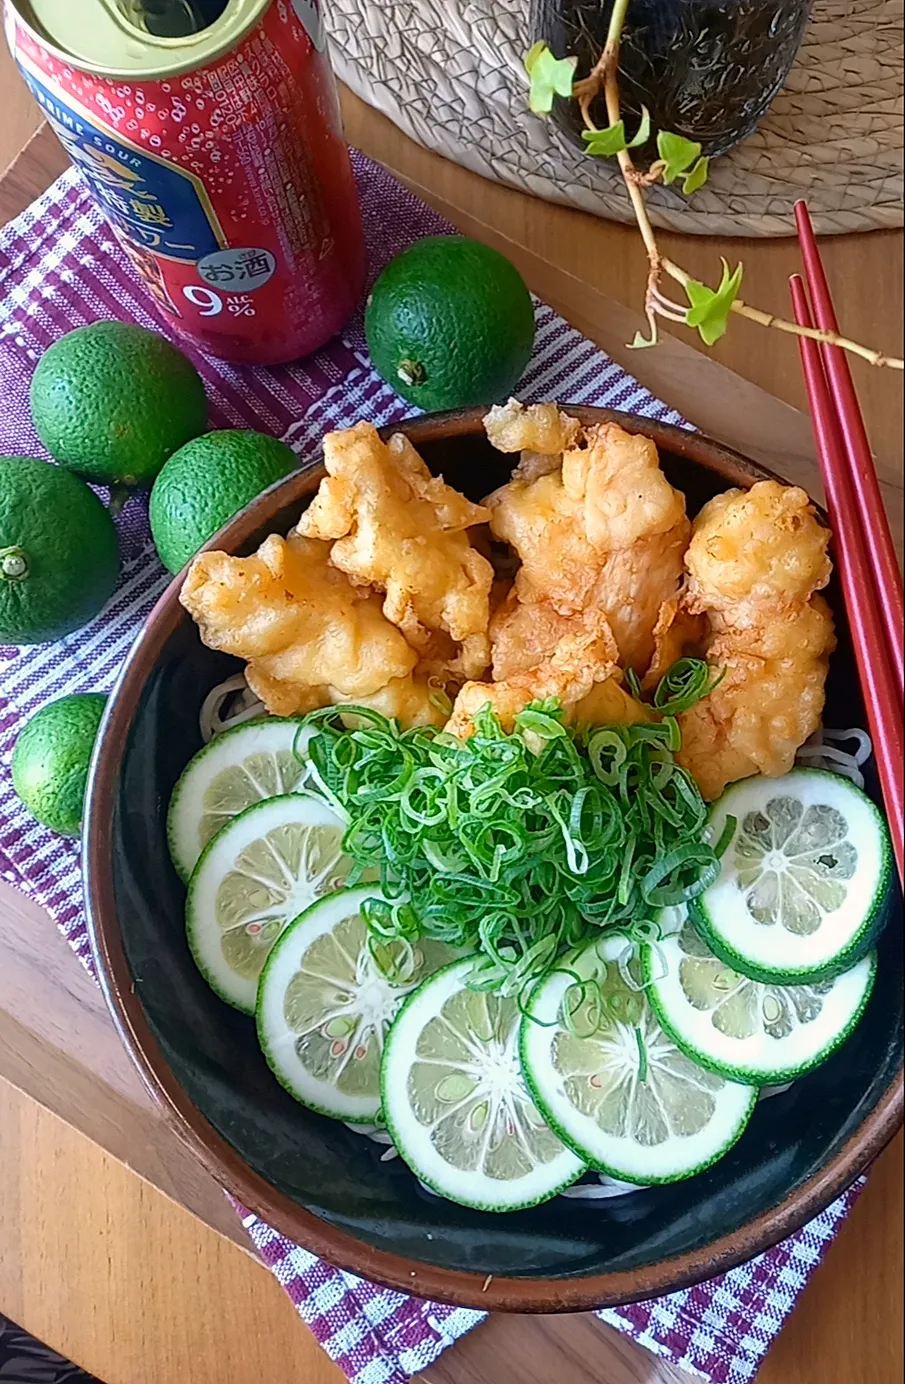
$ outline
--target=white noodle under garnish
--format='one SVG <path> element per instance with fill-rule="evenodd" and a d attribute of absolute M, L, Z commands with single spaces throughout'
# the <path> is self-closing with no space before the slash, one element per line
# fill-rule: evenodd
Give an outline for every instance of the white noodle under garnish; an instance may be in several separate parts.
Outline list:
<path fill-rule="evenodd" d="M 364 1136 L 376 1143 L 385 1146 L 384 1150 L 379 1161 L 386 1162 L 394 1160 L 400 1156 L 387 1130 L 376 1126 L 369 1126 L 355 1125 L 345 1121 L 343 1123 L 354 1133 Z"/>
<path fill-rule="evenodd" d="M 849 778 L 859 789 L 864 787 L 864 777 L 860 769 L 870 758 L 873 752 L 872 742 L 868 734 L 858 727 L 842 730 L 821 728 L 800 748 L 796 757 L 798 762 L 811 767 L 822 768 Z M 850 741 L 856 742 L 856 750 L 849 751 L 839 747 Z"/>
<path fill-rule="evenodd" d="M 859 748 L 853 755 L 856 763 L 860 766 L 867 762 L 874 752 L 871 738 L 866 731 L 857 727 L 845 730 L 829 729 L 823 729 L 823 738 L 830 741 L 843 742 L 850 740 L 857 740 Z"/>
<path fill-rule="evenodd" d="M 645 1190 L 645 1186 L 621 1181 L 602 1173 L 597 1173 L 598 1182 L 578 1183 L 564 1190 L 560 1195 L 569 1199 L 594 1201 L 611 1199 Z"/>
<path fill-rule="evenodd" d="M 236 674 L 215 686 L 204 700 L 199 716 L 199 723 L 203 741 L 207 743 L 218 734 L 251 719 L 267 716 L 267 708 L 248 687 L 244 674 Z M 229 713 L 223 716 L 223 710 L 229 703 L 230 707 Z"/>

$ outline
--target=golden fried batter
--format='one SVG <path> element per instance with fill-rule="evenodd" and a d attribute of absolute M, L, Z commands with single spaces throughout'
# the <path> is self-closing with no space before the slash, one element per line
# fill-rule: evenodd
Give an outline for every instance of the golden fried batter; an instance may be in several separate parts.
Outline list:
<path fill-rule="evenodd" d="M 703 615 L 691 613 L 684 604 L 684 599 L 681 594 L 662 604 L 653 632 L 654 653 L 642 684 L 644 692 L 652 692 L 673 664 L 685 656 L 699 656 L 708 630 L 708 622 Z"/>
<path fill-rule="evenodd" d="M 464 739 L 473 733 L 472 717 L 489 703 L 498 715 L 504 730 L 511 730 L 517 713 L 532 701 L 557 698 L 561 704 L 567 721 L 579 720 L 595 723 L 628 723 L 651 718 L 647 708 L 632 699 L 621 687 L 621 673 L 613 658 L 613 641 L 605 620 L 596 625 L 590 611 L 585 626 L 580 629 L 578 621 L 565 618 L 567 630 L 544 659 L 531 668 L 523 668 L 505 679 L 489 682 L 467 682 L 459 693 L 445 730 Z M 553 625 L 547 631 L 552 636 Z"/>
<path fill-rule="evenodd" d="M 489 514 L 431 474 L 411 444 L 400 434 L 383 443 L 371 423 L 362 422 L 350 429 L 326 435 L 323 456 L 328 473 L 297 529 L 305 537 L 334 541 L 329 560 L 356 583 L 369 583 L 386 593 L 383 608 L 386 618 L 402 630 L 409 644 L 419 650 L 428 648 L 432 631 L 447 635 L 460 647 L 456 663 L 463 676 L 474 677 L 483 672 L 489 661 L 489 595 L 494 573 L 490 563 L 472 545 L 467 530 L 486 521 Z"/>
<path fill-rule="evenodd" d="M 529 479 L 517 476 L 487 499 L 494 535 L 512 544 L 522 561 L 515 587 L 523 604 L 546 602 L 562 615 L 575 615 L 595 606 L 606 614 L 624 664 L 643 674 L 654 652 L 653 632 L 663 604 L 675 596 L 684 572 L 683 559 L 691 529 L 685 514 L 685 498 L 670 485 L 661 471 L 656 446 L 646 438 L 628 433 L 616 424 L 606 423 L 585 429 L 585 444 L 565 450 L 558 470 Z"/>
<path fill-rule="evenodd" d="M 493 658 L 493 679 L 498 682 L 507 680 L 549 661 L 566 638 L 588 636 L 593 639 L 598 661 L 609 667 L 618 664 L 619 653 L 606 616 L 599 608 L 592 607 L 576 615 L 562 615 L 547 601 L 525 603 L 521 602 L 515 589 L 511 588 L 492 618 L 490 628 Z"/>
<path fill-rule="evenodd" d="M 710 695 L 679 717 L 684 742 L 677 760 L 692 773 L 706 801 L 718 799 L 728 784 L 756 773 L 780 777 L 792 769 L 798 749 L 819 726 L 825 701 L 824 688 L 829 654 L 835 641 L 828 642 L 821 657 L 774 660 L 746 657 L 736 651 L 730 640 L 715 639 L 707 656 L 712 668 L 725 672 L 724 679 Z M 833 629 L 828 615 L 827 627 Z"/>
<path fill-rule="evenodd" d="M 829 532 L 819 524 L 806 491 L 774 481 L 762 481 L 747 491 L 735 489 L 718 495 L 703 507 L 694 523 L 693 538 L 686 556 L 690 608 L 694 610 L 731 610 L 736 618 L 741 605 L 804 601 L 827 584 L 832 569 L 828 554 Z"/>
<path fill-rule="evenodd" d="M 238 558 L 219 552 L 204 553 L 193 561 L 179 598 L 199 626 L 202 639 L 208 646 L 248 660 L 246 675 L 250 687 L 275 715 L 301 714 L 323 705 L 348 702 L 376 703 L 390 715 L 404 716 L 405 724 L 439 723 L 444 718 L 434 704 L 427 679 L 413 675 L 419 656 L 382 613 L 380 597 L 366 588 L 357 588 L 329 562 L 330 545 L 293 534 L 287 539 L 270 535 L 252 557 Z"/>
<path fill-rule="evenodd" d="M 522 406 L 514 401 L 487 414 L 487 434 L 501 450 L 523 454 L 514 478 L 478 507 L 431 474 L 411 444 L 399 434 L 384 445 L 369 422 L 325 439 L 326 479 L 289 538 L 271 536 L 247 559 L 214 552 L 195 558 L 180 596 L 208 645 L 246 660 L 248 685 L 275 715 L 302 714 L 324 705 L 368 704 L 405 726 L 444 723 L 445 693 L 459 692 L 446 729 L 464 738 L 473 732 L 473 716 L 490 703 L 507 731 L 525 704 L 556 697 L 568 721 L 599 724 L 647 721 L 655 713 L 624 691 L 620 663 L 639 672 L 650 689 L 682 653 L 699 653 L 722 679 L 709 695 L 680 717 L 684 745 L 678 755 L 709 800 L 720 796 L 726 784 L 752 774 L 781 775 L 791 769 L 797 749 L 821 722 L 828 656 L 835 644 L 831 612 L 818 592 L 831 575 L 827 534 L 803 490 L 767 481 L 719 496 L 704 507 L 691 530 L 683 499 L 661 473 L 655 445 L 610 423 L 584 429 L 552 405 Z M 495 539 L 513 545 L 521 564 L 511 582 L 477 549 L 488 534 L 467 532 L 489 520 Z M 490 661 L 492 643 L 493 682 L 478 680 Z"/>
<path fill-rule="evenodd" d="M 505 405 L 495 405 L 485 414 L 484 425 L 489 441 L 498 450 L 504 453 L 522 452 L 539 458 L 555 457 L 557 466 L 564 451 L 577 445 L 581 432 L 581 424 L 549 402 L 526 406 L 511 398 Z"/>
<path fill-rule="evenodd" d="M 827 583 L 832 568 L 827 552 L 830 534 L 820 524 L 804 490 L 770 481 L 755 484 L 750 491 L 732 490 L 708 503 L 697 518 L 686 559 L 689 574 L 688 611 L 706 615 L 708 626 L 706 658 L 712 670 L 725 675 L 713 692 L 679 718 L 684 741 L 678 760 L 693 773 L 705 799 L 719 798 L 727 784 L 756 773 L 779 777 L 791 769 L 798 748 L 820 725 L 829 655 L 835 646 L 832 615 L 825 601 L 813 592 Z"/>

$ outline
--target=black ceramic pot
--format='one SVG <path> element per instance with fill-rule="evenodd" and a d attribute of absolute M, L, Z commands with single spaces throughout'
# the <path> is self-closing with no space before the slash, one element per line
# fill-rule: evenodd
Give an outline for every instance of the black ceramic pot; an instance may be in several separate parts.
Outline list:
<path fill-rule="evenodd" d="M 624 113 L 630 130 L 637 125 L 642 104 L 650 110 L 655 130 L 668 130 L 700 142 L 708 155 L 722 154 L 753 132 L 783 84 L 796 57 L 813 0 L 631 0 L 623 36 L 620 67 Z M 531 0 L 531 37 L 546 40 L 557 57 L 579 56 L 578 76 L 586 75 L 602 52 L 614 0 Z M 558 101 L 553 118 L 579 141 L 581 122 L 575 103 Z M 607 124 L 602 97 L 592 113 L 600 125 Z"/>

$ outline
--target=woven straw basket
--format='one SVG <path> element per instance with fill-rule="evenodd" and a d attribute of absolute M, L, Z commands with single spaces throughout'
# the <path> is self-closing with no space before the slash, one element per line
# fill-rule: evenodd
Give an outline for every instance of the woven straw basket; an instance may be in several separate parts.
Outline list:
<path fill-rule="evenodd" d="M 689 201 L 672 189 L 656 188 L 650 197 L 654 223 L 680 232 L 718 235 L 779 236 L 793 233 L 792 208 L 795 199 L 806 194 L 818 231 L 828 234 L 902 226 L 903 170 L 903 0 L 817 0 L 790 79 L 755 134 L 713 165 L 709 184 Z M 549 122 L 530 116 L 522 57 L 535 36 L 528 32 L 528 0 L 330 0 L 327 8 L 334 63 L 340 79 L 422 145 L 478 173 L 539 196 L 568 203 L 605 217 L 626 221 L 632 218 L 615 164 L 585 157 Z"/>

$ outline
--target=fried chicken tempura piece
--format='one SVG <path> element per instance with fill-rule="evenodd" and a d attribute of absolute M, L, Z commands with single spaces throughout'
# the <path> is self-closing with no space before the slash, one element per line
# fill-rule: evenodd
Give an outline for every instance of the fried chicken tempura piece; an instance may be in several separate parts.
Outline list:
<path fill-rule="evenodd" d="M 198 625 L 206 645 L 248 660 L 246 675 L 249 685 L 274 715 L 303 714 L 320 706 L 350 702 L 373 704 L 407 724 L 441 723 L 443 717 L 434 704 L 427 680 L 413 675 L 419 658 L 398 629 L 383 616 L 380 598 L 367 588 L 355 588 L 346 576 L 329 563 L 329 544 L 291 534 L 287 540 L 272 534 L 251 557 L 237 558 L 218 551 L 201 555 L 193 561 L 179 598 Z"/>
<path fill-rule="evenodd" d="M 603 562 L 595 589 L 595 598 L 605 611 L 619 649 L 621 662 L 641 675 L 649 668 L 656 649 L 655 631 L 665 603 L 675 598 L 682 577 L 684 555 L 691 530 L 690 522 L 684 518 L 665 533 L 640 539 L 629 547 L 611 552 Z"/>
<path fill-rule="evenodd" d="M 409 644 L 420 651 L 428 646 L 432 632 L 444 633 L 461 646 L 456 662 L 464 677 L 474 677 L 483 672 L 489 661 L 488 622 L 493 567 L 472 545 L 467 530 L 488 520 L 488 512 L 433 476 L 408 440 L 399 434 L 383 444 L 372 424 L 363 421 L 350 429 L 328 434 L 324 441 L 324 458 L 328 474 L 298 525 L 300 535 L 333 542 L 330 561 L 356 583 L 370 583 L 386 593 L 383 608 L 386 618 L 402 630 Z"/>
<path fill-rule="evenodd" d="M 514 474 L 520 479 L 529 480 L 557 469 L 561 462 L 561 454 L 578 443 L 582 428 L 577 420 L 562 412 L 553 404 L 543 403 L 526 406 L 511 398 L 506 404 L 493 406 L 485 415 L 484 424 L 489 441 L 498 450 L 504 453 L 522 453 L 521 460 Z"/>
<path fill-rule="evenodd" d="M 820 724 L 829 656 L 836 644 L 831 613 L 823 598 L 813 593 L 827 583 L 831 570 L 827 549 L 830 535 L 819 523 L 805 491 L 770 481 L 755 484 L 750 491 L 733 490 L 712 500 L 699 514 L 686 558 L 689 573 L 688 610 L 706 616 L 709 630 L 706 655 L 710 669 L 725 676 L 707 697 L 679 717 L 684 743 L 677 758 L 693 774 L 706 800 L 719 798 L 727 784 L 756 773 L 777 777 L 791 770 L 797 750 Z"/>
<path fill-rule="evenodd" d="M 577 615 L 562 615 L 548 601 L 522 603 L 513 587 L 493 615 L 490 626 L 494 681 L 501 682 L 533 669 L 553 658 L 563 641 L 571 636 L 588 636 L 593 639 L 597 660 L 607 668 L 618 663 L 619 652 L 608 621 L 602 610 L 592 607 Z"/>
<path fill-rule="evenodd" d="M 797 750 L 819 726 L 825 700 L 824 689 L 829 654 L 835 646 L 832 618 L 824 600 L 814 596 L 813 603 L 789 618 L 784 631 L 791 646 L 799 635 L 805 642 L 791 657 L 767 658 L 745 654 L 736 632 L 715 636 L 707 655 L 712 669 L 726 674 L 712 693 L 679 717 L 683 741 L 677 760 L 692 773 L 706 801 L 719 798 L 728 784 L 757 773 L 779 778 L 793 767 Z M 809 645 L 807 635 L 820 627 L 818 640 Z"/>
<path fill-rule="evenodd" d="M 676 595 L 684 572 L 683 559 L 691 529 L 685 513 L 684 497 L 671 486 L 661 471 L 656 446 L 646 438 L 629 434 L 617 425 L 608 423 L 585 429 L 586 444 L 564 451 L 561 469 L 530 480 L 517 476 L 487 499 L 494 535 L 512 545 L 523 562 L 515 584 L 522 603 L 547 602 L 562 615 L 572 615 L 598 605 L 608 618 L 623 663 L 644 674 L 654 651 L 653 632 L 663 604 Z"/>
<path fill-rule="evenodd" d="M 804 601 L 828 583 L 832 568 L 828 552 L 829 532 L 819 524 L 806 491 L 774 481 L 763 481 L 746 491 L 733 489 L 719 495 L 705 505 L 697 517 L 687 555 L 689 606 L 692 610 L 731 612 L 737 624 L 741 608 Z"/>
<path fill-rule="evenodd" d="M 499 717 L 504 731 L 512 730 L 516 715 L 530 702 L 552 698 L 559 699 L 567 722 L 577 720 L 601 724 L 628 723 L 651 719 L 648 709 L 628 695 L 621 686 L 621 673 L 612 657 L 612 637 L 604 621 L 602 631 L 594 629 L 590 620 L 586 628 L 578 631 L 572 622 L 570 631 L 558 643 L 549 657 L 532 668 L 522 670 L 503 680 L 466 683 L 456 698 L 452 715 L 444 729 L 464 740 L 474 732 L 473 716 L 490 704 Z"/>

